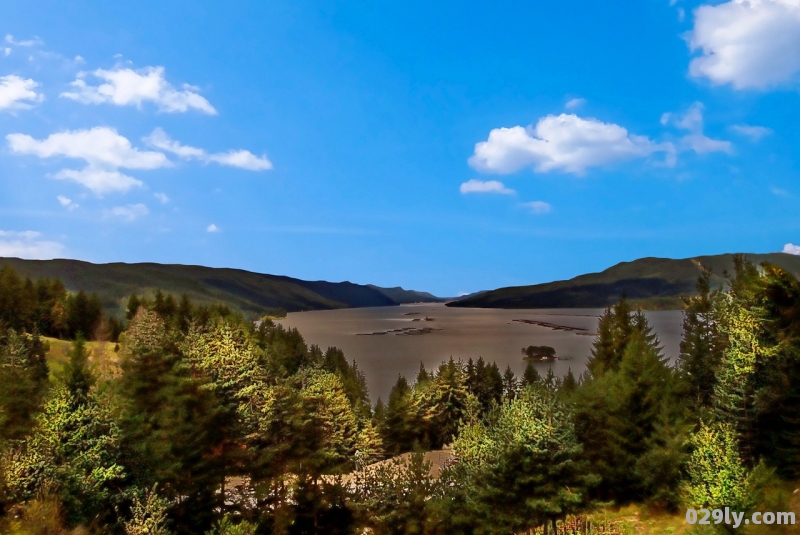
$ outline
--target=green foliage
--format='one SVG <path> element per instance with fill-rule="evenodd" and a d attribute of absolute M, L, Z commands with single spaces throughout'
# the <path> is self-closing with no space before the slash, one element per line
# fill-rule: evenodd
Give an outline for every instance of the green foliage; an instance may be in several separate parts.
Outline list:
<path fill-rule="evenodd" d="M 144 496 L 135 496 L 131 508 L 131 518 L 124 525 L 124 529 L 125 535 L 169 535 L 169 531 L 166 527 L 168 523 L 167 512 L 169 505 L 165 500 L 159 497 L 154 487 L 153 489 L 145 493 Z"/>
<path fill-rule="evenodd" d="M 257 526 L 256 525 L 245 520 L 236 523 L 230 515 L 226 515 L 221 519 L 220 519 L 214 528 L 206 533 L 206 535 L 256 535 Z"/>
<path fill-rule="evenodd" d="M 45 357 L 46 349 L 37 335 L 31 336 L 17 333 L 13 330 L 0 331 L 0 447 L 3 442 L 21 440 L 30 432 L 36 412 L 40 405 L 45 392 L 49 371 Z"/>
<path fill-rule="evenodd" d="M 226 458 L 221 449 L 229 435 L 227 413 L 205 381 L 193 377 L 175 342 L 156 313 L 141 308 L 131 323 L 125 339 L 122 361 L 123 376 L 118 381 L 117 400 L 120 406 L 120 420 L 127 458 L 135 483 L 141 488 L 149 488 L 158 483 L 164 497 L 173 503 L 170 513 L 182 529 L 203 530 L 208 528 L 218 499 L 214 494 L 221 481 Z"/>
<path fill-rule="evenodd" d="M 750 475 L 740 456 L 734 428 L 729 424 L 719 424 L 712 426 L 701 424 L 697 432 L 692 435 L 691 440 L 692 453 L 687 466 L 687 480 L 682 490 L 687 507 L 711 509 L 729 507 L 735 511 L 748 511 L 754 504 L 748 490 Z"/>
<path fill-rule="evenodd" d="M 69 360 L 64 369 L 64 384 L 73 403 L 77 406 L 85 404 L 89 400 L 90 391 L 95 384 L 96 378 L 89 367 L 88 358 L 88 352 L 85 345 L 85 341 L 80 336 L 73 342 L 71 350 L 68 353 Z"/>
<path fill-rule="evenodd" d="M 618 309 L 608 309 L 600 320 L 600 329 L 589 368 L 591 372 L 572 396 L 575 409 L 578 436 L 586 448 L 586 454 L 592 465 L 602 477 L 598 497 L 624 502 L 635 500 L 649 500 L 666 507 L 676 507 L 678 502 L 677 487 L 680 481 L 680 466 L 684 456 L 683 439 L 685 417 L 681 402 L 679 384 L 675 371 L 669 367 L 643 313 L 631 313 L 623 299 Z"/>
<path fill-rule="evenodd" d="M 524 371 L 521 382 L 520 386 L 523 387 L 532 385 L 538 382 L 542 379 L 538 371 L 535 366 L 532 362 L 528 362 Z"/>
<path fill-rule="evenodd" d="M 695 411 L 711 407 L 716 381 L 716 371 L 722 359 L 726 339 L 720 329 L 719 307 L 722 303 L 722 295 L 720 291 L 711 289 L 711 272 L 705 269 L 697 282 L 697 296 L 684 298 L 685 307 L 683 329 L 684 333 L 680 348 L 679 364 L 688 393 L 693 398 Z"/>
<path fill-rule="evenodd" d="M 430 511 L 428 505 L 429 500 L 441 492 L 441 482 L 431 476 L 431 463 L 425 460 L 423 453 L 416 452 L 381 463 L 379 466 L 366 468 L 357 474 L 352 499 L 354 508 L 361 525 L 369 529 L 376 535 L 400 535 L 424 533 Z"/>
<path fill-rule="evenodd" d="M 13 500 L 22 501 L 33 499 L 44 489 L 53 488 L 64 509 L 68 524 L 74 525 L 80 522 L 113 521 L 115 507 L 123 501 L 118 489 L 126 480 L 126 473 L 121 460 L 121 434 L 107 406 L 91 395 L 82 401 L 75 399 L 65 387 L 58 387 L 37 418 L 38 425 L 34 434 L 23 444 L 7 452 L 3 461 L 7 488 Z"/>
<path fill-rule="evenodd" d="M 460 462 L 454 467 L 457 482 L 453 492 L 461 494 L 461 498 L 453 500 L 454 504 L 463 503 L 464 509 L 453 511 L 453 523 L 474 526 L 477 533 L 503 533 L 518 532 L 585 510 L 589 501 L 588 491 L 597 481 L 582 460 L 582 447 L 577 439 L 569 410 L 560 402 L 554 389 L 544 386 L 527 387 L 513 400 L 502 405 L 494 422 L 489 425 L 477 421 L 465 427 L 453 445 Z"/>

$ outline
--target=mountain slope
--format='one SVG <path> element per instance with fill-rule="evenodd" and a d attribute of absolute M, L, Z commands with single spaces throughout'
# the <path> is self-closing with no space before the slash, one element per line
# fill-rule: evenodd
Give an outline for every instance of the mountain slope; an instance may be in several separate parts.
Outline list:
<path fill-rule="evenodd" d="M 411 290 L 406 290 L 401 287 L 385 288 L 372 285 L 366 285 L 376 290 L 377 290 L 399 304 L 422 303 L 435 303 L 444 302 L 445 299 L 437 297 L 427 292 L 422 292 Z"/>
<path fill-rule="evenodd" d="M 705 267 L 712 269 L 712 284 L 718 287 L 724 284 L 723 271 L 733 271 L 733 254 L 725 254 L 684 259 L 645 258 L 618 264 L 598 273 L 582 275 L 569 280 L 526 286 L 501 288 L 450 303 L 446 306 L 489 308 L 591 308 L 608 306 L 615 303 L 624 292 L 632 300 L 644 308 L 682 308 L 680 296 L 694 294 L 697 278 Z M 784 268 L 800 279 L 800 256 L 779 253 L 747 255 L 753 263 L 769 262 Z"/>
<path fill-rule="evenodd" d="M 260 274 L 236 269 L 203 267 L 203 266 L 144 263 L 129 264 L 123 263 L 97 264 L 74 260 L 56 260 L 38 261 L 13 258 L 0 258 L 0 266 L 10 265 L 22 276 L 34 279 L 44 277 L 61 279 L 69 290 L 81 290 L 98 293 L 105 307 L 113 312 L 123 309 L 130 293 L 143 294 L 153 293 L 157 289 L 176 295 L 185 293 L 194 301 L 200 304 L 223 303 L 246 314 L 262 314 L 278 309 L 289 311 L 316 310 L 378 306 L 393 306 L 399 303 L 375 287 L 345 282 L 305 281 L 283 276 Z"/>

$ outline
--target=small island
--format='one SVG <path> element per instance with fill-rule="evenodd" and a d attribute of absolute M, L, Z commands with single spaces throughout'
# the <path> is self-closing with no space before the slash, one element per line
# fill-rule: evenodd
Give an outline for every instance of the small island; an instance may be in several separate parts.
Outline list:
<path fill-rule="evenodd" d="M 549 346 L 534 346 L 532 345 L 522 349 L 521 352 L 525 361 L 551 361 L 556 359 L 556 352 L 554 348 Z"/>

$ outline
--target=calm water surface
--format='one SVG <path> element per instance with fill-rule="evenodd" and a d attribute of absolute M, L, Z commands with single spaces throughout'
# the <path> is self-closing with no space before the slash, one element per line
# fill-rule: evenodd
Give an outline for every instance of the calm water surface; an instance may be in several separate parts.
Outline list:
<path fill-rule="evenodd" d="M 481 357 L 488 361 L 495 361 L 503 372 L 507 364 L 520 376 L 526 364 L 522 359 L 521 349 L 529 345 L 546 345 L 555 347 L 559 360 L 549 363 L 535 363 L 543 376 L 551 366 L 557 376 L 565 375 L 570 367 L 577 377 L 585 368 L 601 309 L 536 309 L 518 310 L 450 308 L 440 304 L 425 304 L 291 313 L 278 322 L 287 327 L 296 327 L 309 344 L 315 344 L 324 349 L 330 346 L 341 347 L 349 361 L 355 359 L 359 367 L 365 373 L 373 400 L 380 396 L 385 400 L 398 375 L 403 374 L 412 382 L 421 361 L 429 370 L 450 357 L 464 360 Z M 664 354 L 674 360 L 679 351 L 683 313 L 679 311 L 650 311 L 645 313 L 664 346 Z M 564 331 L 513 320 L 536 321 L 586 330 L 582 331 Z M 431 330 L 426 334 L 403 334 L 402 329 L 420 329 Z"/>

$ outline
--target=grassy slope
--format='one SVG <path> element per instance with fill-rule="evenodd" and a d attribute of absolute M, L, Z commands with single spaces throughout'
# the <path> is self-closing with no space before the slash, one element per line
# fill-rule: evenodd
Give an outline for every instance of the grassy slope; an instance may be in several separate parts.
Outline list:
<path fill-rule="evenodd" d="M 120 309 L 130 293 L 147 294 L 159 289 L 177 295 L 185 293 L 194 301 L 200 304 L 222 303 L 246 313 L 260 314 L 272 309 L 283 309 L 287 311 L 314 310 L 369 306 L 390 306 L 397 303 L 376 289 L 347 282 L 337 283 L 304 281 L 287 277 L 260 274 L 234 269 L 147 263 L 127 264 L 123 263 L 95 264 L 73 260 L 32 261 L 13 258 L 1 258 L 0 263 L 12 265 L 20 274 L 34 279 L 39 277 L 60 278 L 70 290 L 82 290 L 98 293 L 109 310 Z"/>
<path fill-rule="evenodd" d="M 723 272 L 733 270 L 733 255 L 704 256 L 678 260 L 658 258 L 646 258 L 618 264 L 599 273 L 586 274 L 567 280 L 536 285 L 502 288 L 450 303 L 447 306 L 494 308 L 555 308 L 608 306 L 616 302 L 623 291 L 633 300 L 645 308 L 681 308 L 680 296 L 694 293 L 696 281 L 703 267 L 711 268 L 713 283 L 720 287 L 724 283 Z M 781 253 L 748 256 L 754 263 L 769 262 L 781 266 L 800 278 L 800 257 Z"/>
<path fill-rule="evenodd" d="M 115 373 L 118 365 L 118 353 L 114 351 L 116 344 L 110 342 L 94 341 L 86 342 L 86 347 L 90 354 L 89 361 L 96 372 L 103 377 L 107 377 Z M 43 337 L 43 341 L 47 343 L 49 347 L 47 354 L 47 359 L 50 370 L 50 377 L 51 381 L 56 381 L 61 374 L 68 359 L 67 353 L 73 343 L 70 341 L 47 337 Z"/>

